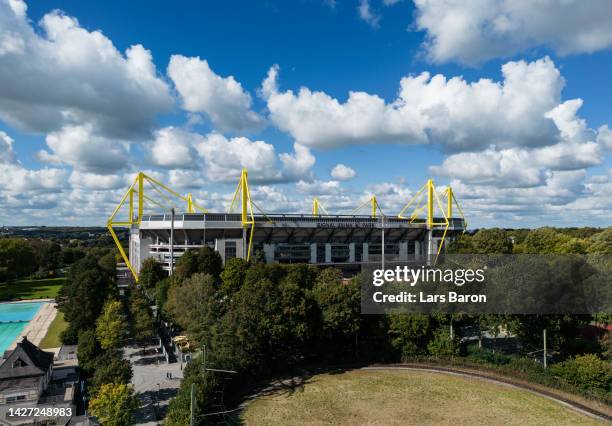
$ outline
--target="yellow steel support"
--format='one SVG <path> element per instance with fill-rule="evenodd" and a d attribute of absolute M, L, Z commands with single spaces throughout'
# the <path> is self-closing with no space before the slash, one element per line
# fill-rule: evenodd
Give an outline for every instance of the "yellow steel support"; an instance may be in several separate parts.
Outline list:
<path fill-rule="evenodd" d="M 375 195 L 369 199 L 361 204 L 350 212 L 349 214 L 352 215 L 354 214 L 369 204 L 371 208 L 370 213 L 371 217 L 376 217 L 379 210 L 382 215 L 383 213 L 381 209 L 380 210 L 380 206 L 378 203 Z"/>
<path fill-rule="evenodd" d="M 254 204 L 251 199 L 248 184 L 248 173 L 246 169 L 243 169 L 240 177 L 239 182 L 230 205 L 229 212 L 231 213 L 239 197 L 240 197 L 241 209 L 241 221 L 244 228 L 251 226 L 247 252 L 247 261 L 250 260 L 252 249 L 252 241 L 254 232 L 255 222 L 253 211 L 253 206 Z"/>
<path fill-rule="evenodd" d="M 248 177 L 248 173 L 246 169 L 243 169 L 241 175 L 240 179 L 242 204 L 241 207 L 241 217 L 243 226 L 248 223 L 248 206 L 249 198 L 247 182 Z"/>
<path fill-rule="evenodd" d="M 448 219 L 452 218 L 452 209 L 453 195 L 452 188 L 449 186 L 447 189 L 447 212 L 446 214 Z"/>
<path fill-rule="evenodd" d="M 131 223 L 134 219 L 134 215 L 133 194 L 133 185 L 131 186 L 129 190 L 129 220 Z"/>
<path fill-rule="evenodd" d="M 444 194 L 447 197 L 446 202 L 446 206 L 444 206 L 436 190 L 433 180 L 429 179 L 419 190 L 398 214 L 398 218 L 406 219 L 413 223 L 426 209 L 426 216 L 424 219 L 424 223 L 429 230 L 439 229 L 443 231 L 436 257 L 441 253 L 453 213 L 453 202 L 463 217 L 463 213 L 453 194 L 452 188 L 448 187 Z M 409 217 L 403 215 L 412 207 L 412 212 Z M 436 214 L 440 215 L 436 220 Z"/>
<path fill-rule="evenodd" d="M 188 193 L 187 196 L 187 201 L 188 205 L 187 212 L 190 213 L 194 213 L 194 210 L 192 197 L 191 193 Z"/>
<path fill-rule="evenodd" d="M 145 201 L 167 211 L 169 207 L 159 202 L 145 194 L 145 184 L 147 184 L 164 199 L 169 202 L 168 198 L 160 189 L 162 189 L 172 196 L 176 197 L 183 201 L 187 201 L 187 208 L 188 212 L 192 213 L 197 209 L 207 213 L 207 210 L 197 205 L 190 194 L 183 196 L 177 193 L 146 174 L 139 172 L 131 185 L 122 198 L 110 217 L 107 222 L 107 227 L 113 239 L 122 258 L 130 270 L 136 281 L 138 281 L 138 275 L 128 256 L 122 246 L 113 227 L 131 227 L 135 225 L 139 225 L 143 219 Z M 126 202 L 128 202 L 128 220 L 115 220 L 117 215 Z M 137 207 L 135 206 L 134 193 L 137 192 Z"/>
<path fill-rule="evenodd" d="M 434 185 L 432 179 L 427 180 L 427 224 L 429 228 L 433 227 L 434 217 Z"/>
<path fill-rule="evenodd" d="M 371 201 L 371 211 L 372 209 L 371 217 L 375 218 L 377 213 L 377 208 L 378 206 L 376 196 L 373 196 L 370 201 Z"/>
<path fill-rule="evenodd" d="M 144 174 L 143 172 L 139 172 L 137 176 L 138 186 L 138 224 L 140 224 L 142 220 L 143 215 L 144 199 Z"/>
<path fill-rule="evenodd" d="M 316 217 L 321 215 L 321 213 L 327 215 L 329 214 L 319 199 L 315 197 L 313 200 L 312 211 L 312 215 Z"/>

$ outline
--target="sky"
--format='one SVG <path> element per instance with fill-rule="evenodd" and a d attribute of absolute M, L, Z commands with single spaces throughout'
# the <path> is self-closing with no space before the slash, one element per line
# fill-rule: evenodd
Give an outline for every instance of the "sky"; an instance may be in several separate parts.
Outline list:
<path fill-rule="evenodd" d="M 519 3 L 511 0 L 342 0 L 178 2 L 145 1 L 106 2 L 0 0 L 0 225 L 104 225 L 137 173 L 141 170 L 212 211 L 227 211 L 241 169 L 248 168 L 253 201 L 266 212 L 310 212 L 313 198 L 318 197 L 328 213 L 348 213 L 375 194 L 385 214 L 396 215 L 430 177 L 440 191 L 451 185 L 471 227 L 606 226 L 612 225 L 612 84 L 612 1 L 545 0 Z"/>

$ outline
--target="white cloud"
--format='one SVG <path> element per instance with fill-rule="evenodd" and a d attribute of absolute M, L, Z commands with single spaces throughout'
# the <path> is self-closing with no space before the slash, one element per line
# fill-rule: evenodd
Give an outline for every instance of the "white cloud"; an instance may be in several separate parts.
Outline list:
<path fill-rule="evenodd" d="M 263 141 L 253 141 L 245 137 L 227 138 L 219 133 L 210 133 L 204 137 L 194 146 L 205 162 L 205 173 L 208 179 L 212 181 L 222 182 L 235 181 L 240 175 L 242 169 L 246 168 L 249 173 L 249 180 L 256 182 L 278 182 L 291 181 L 310 176 L 310 169 L 316 160 L 307 148 L 298 145 L 294 146 L 295 152 L 291 154 L 280 154 L 280 159 L 284 166 L 282 171 L 277 166 L 277 156 L 274 146 Z"/>
<path fill-rule="evenodd" d="M 242 169 L 247 168 L 250 178 L 257 180 L 273 180 L 279 177 L 278 173 L 275 167 L 276 157 L 274 146 L 261 141 L 252 141 L 245 137 L 237 137 L 229 139 L 219 133 L 211 133 L 203 138 L 196 146 L 197 151 L 204 160 L 206 165 L 205 171 L 208 178 L 213 181 L 234 181 L 239 177 Z"/>
<path fill-rule="evenodd" d="M 351 144 L 393 143 L 412 144 L 437 143 L 449 151 L 484 149 L 493 143 L 499 147 L 552 145 L 558 141 L 559 132 L 552 118 L 545 115 L 559 105 L 564 81 L 559 71 L 548 57 L 529 63 L 523 61 L 509 62 L 502 66 L 503 80 L 499 82 L 483 79 L 470 83 L 460 77 L 447 78 L 440 74 L 432 76 L 428 73 L 404 77 L 401 81 L 397 98 L 388 104 L 379 96 L 362 92 L 350 92 L 344 103 L 323 92 L 315 92 L 303 87 L 296 93 L 290 90 L 279 92 L 277 80 L 278 68 L 272 67 L 263 83 L 261 92 L 267 102 L 271 119 L 280 129 L 289 133 L 301 145 L 318 148 L 336 148 Z"/>
<path fill-rule="evenodd" d="M 475 64 L 496 57 L 507 57 L 532 48 L 543 46 L 553 49 L 560 55 L 595 52 L 612 46 L 612 27 L 609 22 L 612 11 L 612 2 L 605 0 L 580 1 L 576 0 L 547 0 L 532 2 L 508 0 L 485 0 L 475 1 L 453 0 L 414 0 L 417 9 L 416 16 L 416 26 L 427 33 L 425 48 L 430 59 L 435 62 L 456 61 L 467 64 Z"/>
<path fill-rule="evenodd" d="M 459 179 L 467 183 L 483 185 L 494 185 L 498 187 L 532 187 L 542 185 L 551 171 L 577 170 L 600 164 L 603 158 L 598 145 L 593 142 L 580 143 L 572 142 L 561 142 L 551 146 L 532 149 L 522 149 L 514 148 L 498 150 L 492 147 L 482 152 L 474 152 L 454 154 L 447 157 L 440 166 L 429 167 L 433 174 Z"/>
<path fill-rule="evenodd" d="M 181 97 L 184 109 L 193 113 L 205 113 L 220 130 L 229 131 L 241 131 L 259 127 L 263 122 L 263 118 L 251 110 L 252 102 L 251 96 L 233 76 L 223 77 L 216 74 L 210 67 L 207 61 L 196 57 L 189 58 L 181 55 L 173 55 L 168 66 L 168 74 L 173 81 Z"/>
<path fill-rule="evenodd" d="M 373 11 L 371 7 L 370 0 L 360 0 L 359 4 L 357 8 L 358 14 L 361 19 L 369 25 L 374 28 L 378 28 L 380 26 L 380 22 L 381 16 L 377 12 Z"/>
<path fill-rule="evenodd" d="M 338 180 L 345 181 L 353 179 L 356 175 L 355 170 L 343 164 L 338 164 L 331 170 L 331 177 Z"/>
<path fill-rule="evenodd" d="M 339 194 L 344 191 L 341 187 L 340 182 L 332 180 L 330 181 L 319 181 L 317 180 L 312 182 L 300 181 L 296 183 L 296 188 L 300 193 L 312 195 L 335 195 Z"/>
<path fill-rule="evenodd" d="M 6 183 L 0 191 L 5 194 L 21 194 L 26 197 L 34 196 L 38 193 L 58 192 L 62 190 L 66 184 L 67 172 L 64 170 L 56 168 L 45 168 L 37 170 L 29 170 L 17 164 L 0 164 L 0 174 Z"/>
<path fill-rule="evenodd" d="M 527 188 L 550 187 L 551 177 L 568 176 L 554 172 L 565 171 L 577 171 L 582 174 L 586 168 L 603 163 L 603 156 L 601 145 L 594 140 L 605 136 L 605 129 L 596 132 L 588 128 L 585 121 L 576 115 L 583 102 L 579 98 L 561 103 L 545 114 L 545 118 L 550 118 L 558 129 L 557 143 L 542 147 L 525 147 L 499 148 L 492 146 L 481 152 L 469 152 L 453 154 L 445 158 L 442 165 L 429 167 L 432 173 L 456 179 L 463 184 L 481 186 L 494 186 L 498 188 Z"/>
<path fill-rule="evenodd" d="M 435 174 L 460 179 L 464 182 L 468 182 L 473 184 L 520 187 L 540 186 L 545 180 L 546 176 L 542 168 L 532 164 L 530 153 L 525 150 L 509 149 L 499 151 L 489 149 L 483 152 L 473 153 L 462 153 L 451 155 L 444 160 L 441 166 L 433 166 L 429 169 Z"/>
<path fill-rule="evenodd" d="M 421 182 L 417 183 L 415 188 L 408 188 L 403 181 L 397 183 L 387 182 L 371 184 L 365 188 L 360 196 L 360 201 L 363 203 L 375 196 L 378 204 L 385 214 L 390 215 L 396 215 L 413 196 L 414 195 L 413 191 L 418 190 L 423 183 Z"/>
<path fill-rule="evenodd" d="M 603 125 L 598 129 L 597 136 L 597 142 L 604 148 L 608 150 L 612 150 L 612 129 L 609 128 L 608 125 Z"/>
<path fill-rule="evenodd" d="M 152 159 L 155 165 L 166 167 L 173 167 L 188 168 L 193 167 L 197 156 L 194 147 L 195 144 L 202 141 L 203 137 L 196 133 L 186 131 L 182 129 L 170 126 L 156 131 L 154 140 L 150 149 Z"/>
<path fill-rule="evenodd" d="M 174 169 L 169 171 L 168 175 L 169 183 L 169 187 L 174 188 L 183 189 L 188 188 L 190 189 L 203 187 L 206 183 L 204 178 L 199 170 L 194 170 Z"/>
<path fill-rule="evenodd" d="M 112 140 L 94 133 L 92 125 L 87 124 L 83 125 L 66 126 L 59 130 L 48 134 L 45 141 L 52 152 L 41 150 L 38 154 L 39 160 L 51 164 L 67 164 L 79 171 L 103 174 L 107 174 L 125 168 L 130 160 L 129 153 L 130 144 L 125 141 Z"/>
<path fill-rule="evenodd" d="M 99 31 L 88 31 L 81 27 L 76 19 L 55 11 L 44 15 L 40 22 L 40 28 L 33 26 L 27 16 L 25 3 L 18 0 L 0 0 L 0 81 L 11 83 L 0 85 L 0 119 L 12 125 L 28 131 L 43 133 L 57 131 L 64 127 L 89 123 L 95 133 L 114 138 L 127 139 L 145 136 L 153 126 L 155 116 L 171 108 L 172 100 L 166 83 L 157 76 L 150 52 L 139 45 L 130 46 L 124 53 L 119 52 L 110 40 Z"/>
<path fill-rule="evenodd" d="M 69 177 L 69 181 L 73 188 L 82 188 L 96 190 L 102 190 L 117 189 L 126 187 L 124 176 L 118 175 L 103 175 L 92 173 L 85 173 L 77 171 L 73 171 Z"/>
<path fill-rule="evenodd" d="M 283 165 L 283 173 L 286 178 L 294 177 L 297 178 L 303 178 L 311 175 L 312 174 L 311 170 L 316 161 L 315 156 L 311 153 L 310 149 L 295 142 L 294 147 L 294 154 L 284 153 L 280 154 L 279 157 Z"/>
<path fill-rule="evenodd" d="M 13 146 L 14 140 L 4 132 L 0 130 L 0 163 L 16 163 L 16 158 L 14 153 Z"/>

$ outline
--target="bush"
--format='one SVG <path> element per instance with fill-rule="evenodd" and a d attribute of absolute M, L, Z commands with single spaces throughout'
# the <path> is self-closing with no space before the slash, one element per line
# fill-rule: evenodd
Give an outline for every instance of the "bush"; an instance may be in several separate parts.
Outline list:
<path fill-rule="evenodd" d="M 552 366 L 551 369 L 552 374 L 560 378 L 566 382 L 577 387 L 588 390 L 609 390 L 612 383 L 611 369 L 608 363 L 602 360 L 593 354 L 587 354 L 578 356 Z"/>
<path fill-rule="evenodd" d="M 75 327 L 71 327 L 69 323 L 67 328 L 60 333 L 60 339 L 63 344 L 69 345 L 73 345 L 78 343 L 79 330 Z"/>
<path fill-rule="evenodd" d="M 495 352 L 488 349 L 484 349 L 472 346 L 468 348 L 468 358 L 474 359 L 475 361 L 479 361 L 493 364 L 498 365 L 505 365 L 511 363 L 512 357 L 499 352 Z"/>
<path fill-rule="evenodd" d="M 459 354 L 459 347 L 458 340 L 456 336 L 452 339 L 451 339 L 449 331 L 447 327 L 442 327 L 435 332 L 433 340 L 430 341 L 427 347 L 430 354 L 436 356 L 454 356 Z"/>

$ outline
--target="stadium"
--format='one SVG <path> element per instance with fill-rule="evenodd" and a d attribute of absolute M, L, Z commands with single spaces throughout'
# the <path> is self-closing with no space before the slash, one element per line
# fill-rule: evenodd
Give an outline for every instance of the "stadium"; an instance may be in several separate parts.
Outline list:
<path fill-rule="evenodd" d="M 430 261 L 442 251 L 445 241 L 451 239 L 466 229 L 466 221 L 450 186 L 438 193 L 432 179 L 428 181 L 395 217 L 383 214 L 375 196 L 354 211 L 368 205 L 369 214 L 328 214 L 318 199 L 314 198 L 311 214 L 281 214 L 263 213 L 250 198 L 247 170 L 243 170 L 228 213 L 210 212 L 193 201 L 191 194 L 181 195 L 144 173 L 139 173 L 106 224 L 127 266 L 136 280 L 144 260 L 150 257 L 156 258 L 171 275 L 177 259 L 186 251 L 206 246 L 216 249 L 224 261 L 234 257 L 249 259 L 257 254 L 270 263 L 305 263 L 334 266 L 348 273 L 359 271 L 362 264 L 385 261 Z M 114 230 L 117 227 L 129 227 L 128 254 L 123 248 Z M 127 205 L 127 220 L 121 222 L 118 218 Z M 152 215 L 144 210 L 150 206 L 158 212 Z"/>

